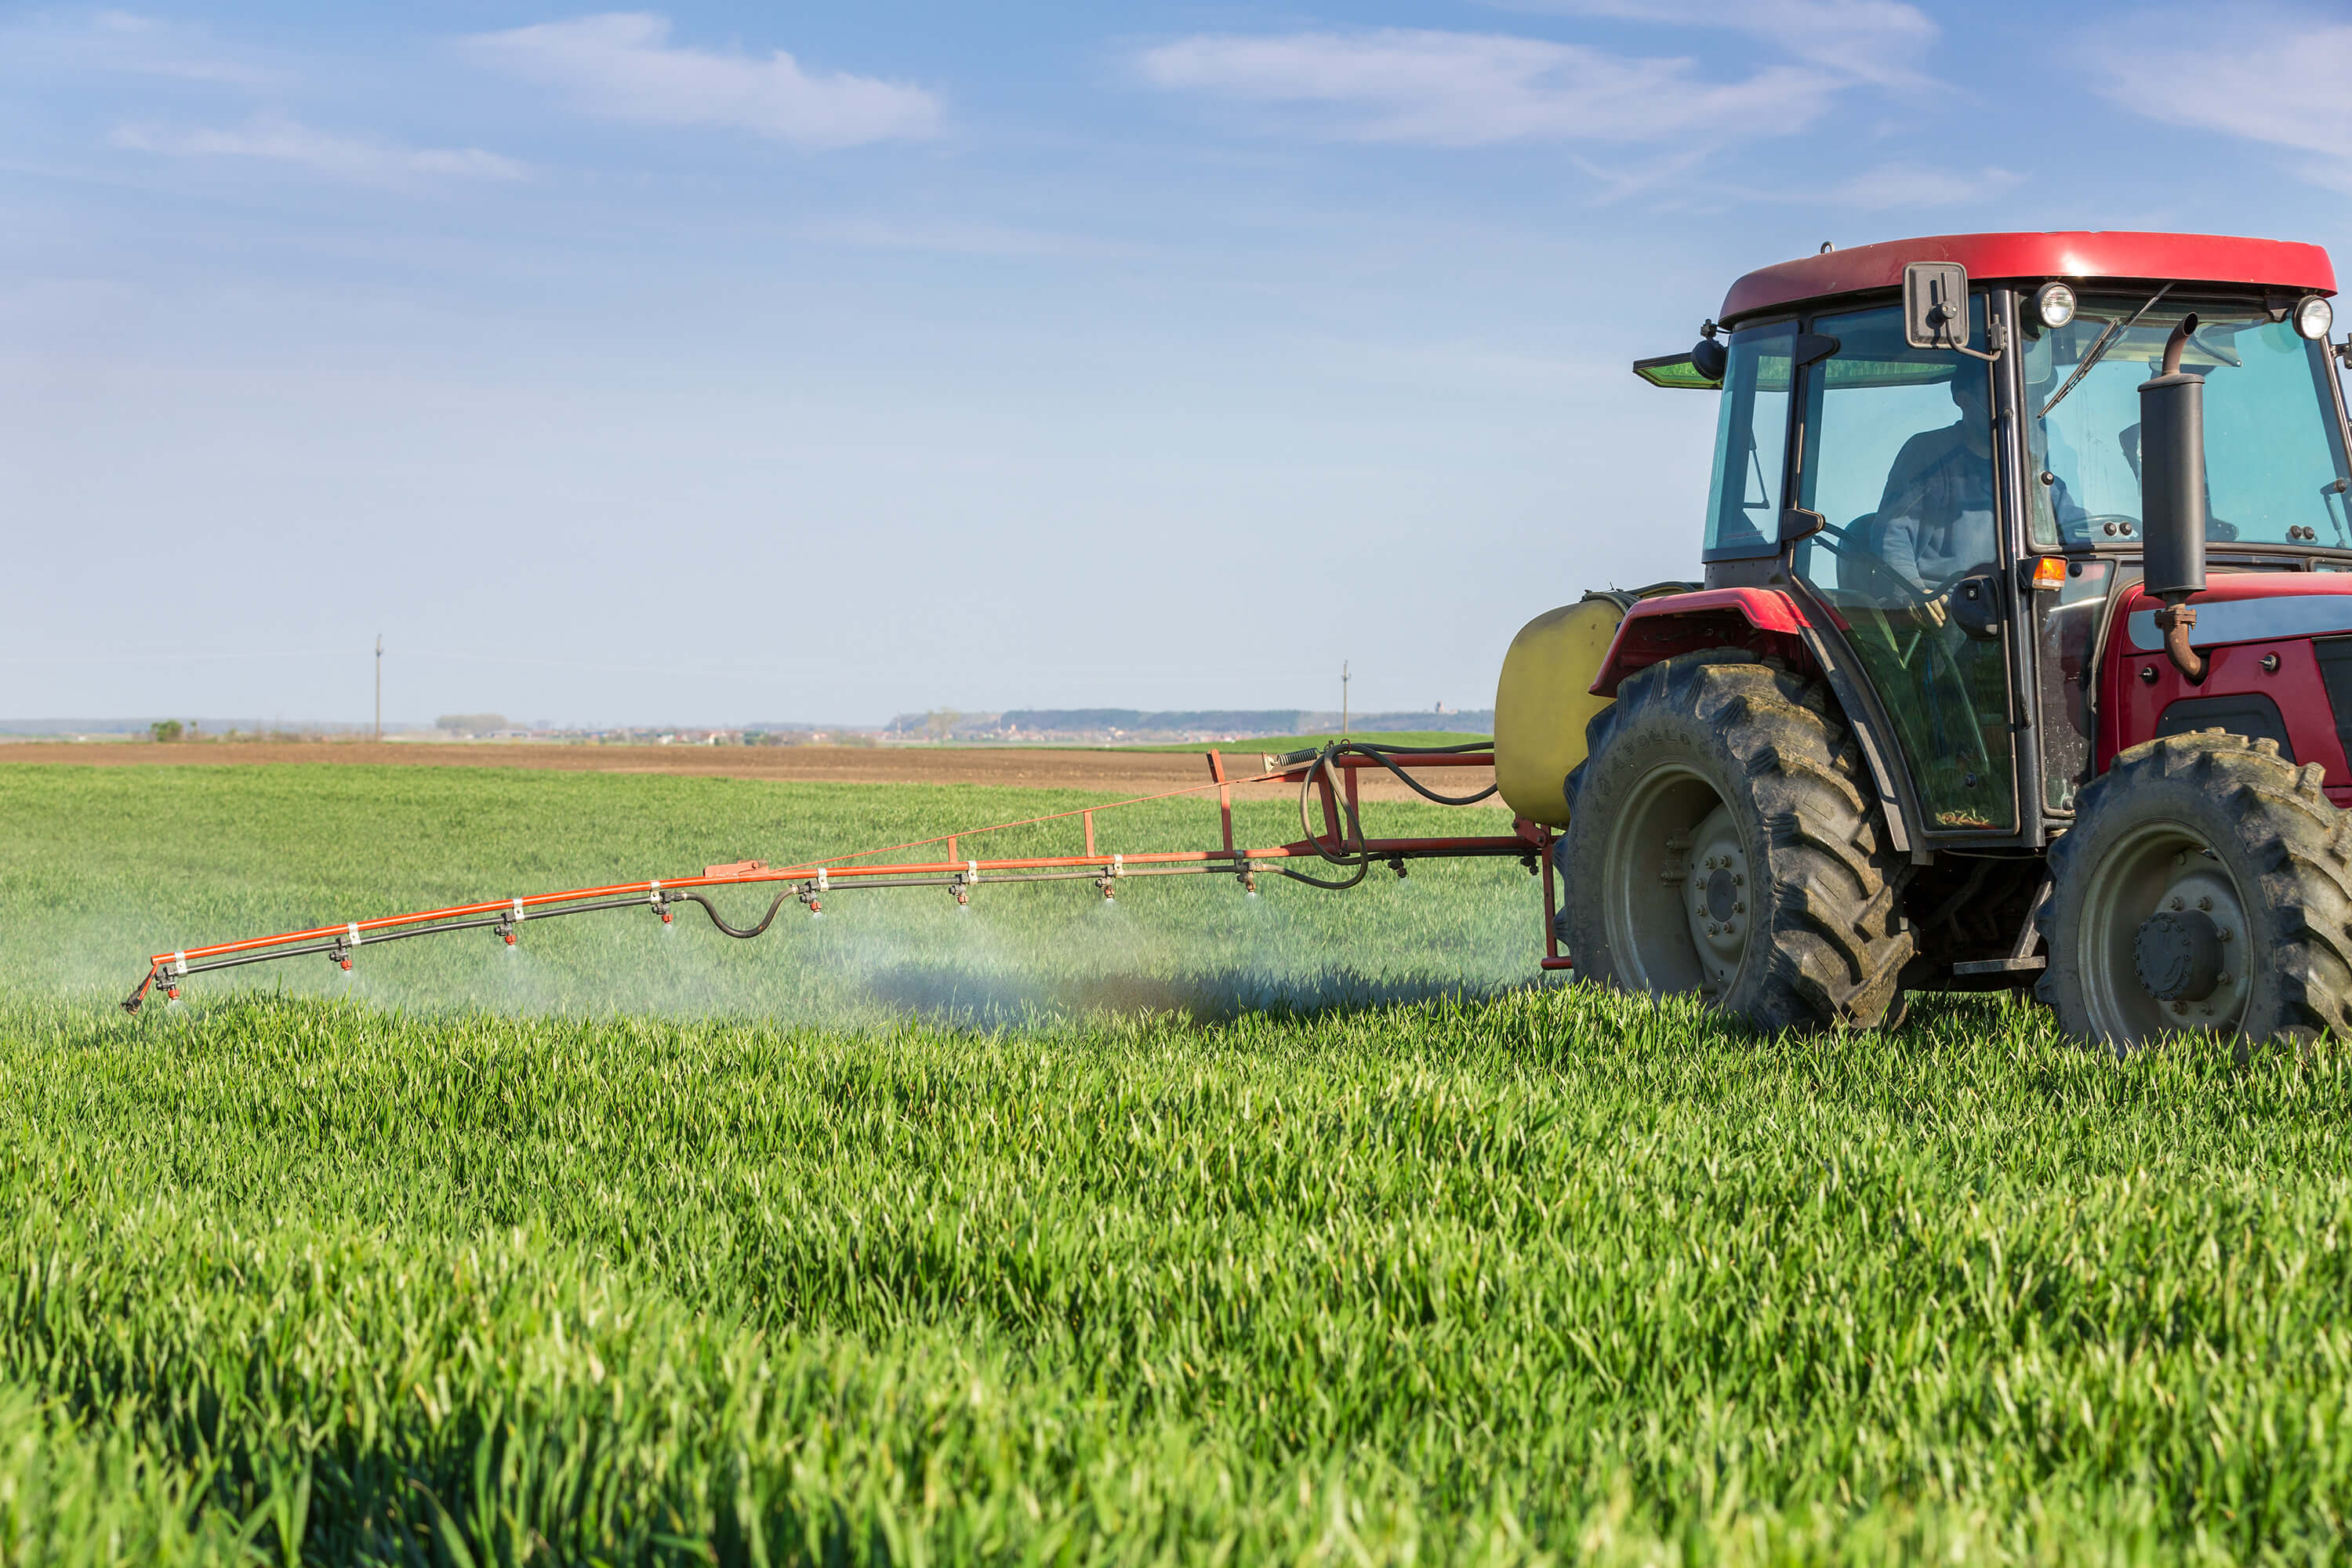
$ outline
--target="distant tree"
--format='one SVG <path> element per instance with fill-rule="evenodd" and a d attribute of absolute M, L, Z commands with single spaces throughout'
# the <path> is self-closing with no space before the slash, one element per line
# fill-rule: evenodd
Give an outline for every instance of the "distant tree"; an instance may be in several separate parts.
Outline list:
<path fill-rule="evenodd" d="M 456 733 L 478 734 L 492 732 L 509 727 L 506 716 L 496 713 L 443 715 L 436 719 L 436 728 Z"/>
<path fill-rule="evenodd" d="M 948 738 L 962 717 L 961 711 L 950 709 L 931 710 L 925 715 L 925 731 L 931 740 L 939 742 Z"/>
<path fill-rule="evenodd" d="M 154 742 L 177 742 L 182 738 L 184 728 L 181 722 L 175 720 L 164 720 L 153 723 L 150 726 L 152 738 Z"/>

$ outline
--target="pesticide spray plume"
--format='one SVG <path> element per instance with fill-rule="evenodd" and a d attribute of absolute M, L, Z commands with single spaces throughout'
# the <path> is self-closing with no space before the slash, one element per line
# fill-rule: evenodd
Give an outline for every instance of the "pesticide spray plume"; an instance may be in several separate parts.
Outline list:
<path fill-rule="evenodd" d="M 1373 838 L 1363 830 L 1358 776 L 1366 768 L 1381 768 L 1424 798 L 1446 805 L 1475 805 L 1494 795 L 1494 785 L 1468 795 L 1442 795 L 1412 775 L 1418 771 L 1491 763 L 1492 743 L 1398 748 L 1350 741 L 1265 760 L 1263 772 L 1229 780 L 1213 751 L 1206 784 L 779 868 L 753 859 L 706 866 L 700 875 L 513 897 L 394 916 L 382 916 L 151 955 L 146 974 L 121 1006 L 134 1015 L 155 990 L 174 1000 L 192 976 L 321 955 L 347 977 L 384 946 L 419 937 L 482 931 L 498 938 L 509 992 L 537 972 L 527 953 L 543 922 L 583 914 L 640 911 L 656 916 L 664 936 L 672 935 L 683 906 L 695 906 L 719 935 L 747 942 L 768 932 L 788 903 L 805 908 L 812 933 L 824 923 L 826 903 L 843 895 L 887 889 L 929 889 L 951 894 L 956 913 L 952 929 L 981 934 L 984 923 L 971 921 L 976 895 L 1007 892 L 1013 885 L 1085 881 L 1100 895 L 1091 926 L 1108 936 L 1125 926 L 1118 897 L 1130 882 L 1146 878 L 1234 877 L 1253 910 L 1259 903 L 1256 881 L 1268 873 L 1317 889 L 1349 889 L 1382 864 L 1402 877 L 1412 859 L 1518 859 L 1532 871 L 1550 847 L 1551 829 L 1520 820 L 1509 835 Z M 1223 1011 L 1242 994 L 1265 994 L 1264 981 L 1207 985 L 1150 978 L 1131 961 L 1123 979 L 941 975 L 950 994 L 983 998 L 982 1011 L 1128 1003 L 1155 1009 Z M 1216 848 L 1104 852 L 1097 844 L 1096 818 L 1121 808 L 1214 792 L 1222 843 Z M 939 952 L 876 963 L 877 932 L 814 955 L 822 965 L 845 963 L 863 970 L 860 990 L 926 1012 L 937 1002 Z M 1236 785 L 1295 783 L 1298 787 L 1299 838 L 1249 848 L 1235 841 L 1232 792 Z M 983 858 L 961 853 L 966 842 L 1015 830 L 1080 827 L 1081 852 Z M 762 912 L 739 926 L 714 898 L 723 889 L 774 889 Z M 659 943 L 629 951 L 645 957 L 662 952 L 671 972 L 657 988 L 675 993 L 689 948 Z M 484 998 L 496 1010 L 509 1010 L 518 998 Z M 615 956 L 611 975 L 618 980 L 633 961 Z"/>

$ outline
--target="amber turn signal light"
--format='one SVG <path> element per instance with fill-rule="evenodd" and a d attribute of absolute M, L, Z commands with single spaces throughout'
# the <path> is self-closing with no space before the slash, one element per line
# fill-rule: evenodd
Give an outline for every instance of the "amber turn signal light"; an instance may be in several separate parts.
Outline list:
<path fill-rule="evenodd" d="M 2062 557 L 2041 557 L 2034 562 L 2030 585 L 2035 590 L 2056 591 L 2062 587 L 2067 574 L 2067 562 Z"/>

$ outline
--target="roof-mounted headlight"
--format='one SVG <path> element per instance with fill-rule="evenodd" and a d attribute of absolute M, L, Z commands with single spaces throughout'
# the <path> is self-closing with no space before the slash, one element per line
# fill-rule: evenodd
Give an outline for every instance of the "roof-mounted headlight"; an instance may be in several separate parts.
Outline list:
<path fill-rule="evenodd" d="M 2332 306 L 2327 297 L 2314 294 L 2305 296 L 2298 301 L 2293 310 L 2292 319 L 2298 334 L 2309 341 L 2326 341 L 2331 329 L 2333 317 Z"/>
<path fill-rule="evenodd" d="M 2076 314 L 2077 301 L 2074 290 L 2066 283 L 2052 280 L 2037 289 L 2032 300 L 2033 315 L 2046 330 L 2064 327 Z"/>

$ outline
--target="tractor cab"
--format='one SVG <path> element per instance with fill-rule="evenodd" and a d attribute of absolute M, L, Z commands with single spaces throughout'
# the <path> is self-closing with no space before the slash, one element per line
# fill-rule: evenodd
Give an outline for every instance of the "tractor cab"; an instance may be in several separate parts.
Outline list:
<path fill-rule="evenodd" d="M 2352 571 L 2345 412 L 2328 339 L 2334 277 L 2326 252 L 2307 245 L 2187 236 L 2075 233 L 1947 237 L 1825 252 L 1741 278 L 1694 352 L 1636 364 L 1654 384 L 1718 389 L 1721 404 L 1702 554 L 1706 588 L 1769 588 L 1786 593 L 1852 677 L 1843 683 L 1881 742 L 1891 790 L 1917 844 L 2042 846 L 2123 737 L 2098 734 L 2097 639 L 2143 567 L 2141 385 L 2157 374 L 2175 330 L 2192 318 L 2177 369 L 2203 378 L 2205 557 L 2216 573 Z M 2288 720 L 2242 702 L 2220 719 L 2290 743 Z"/>

